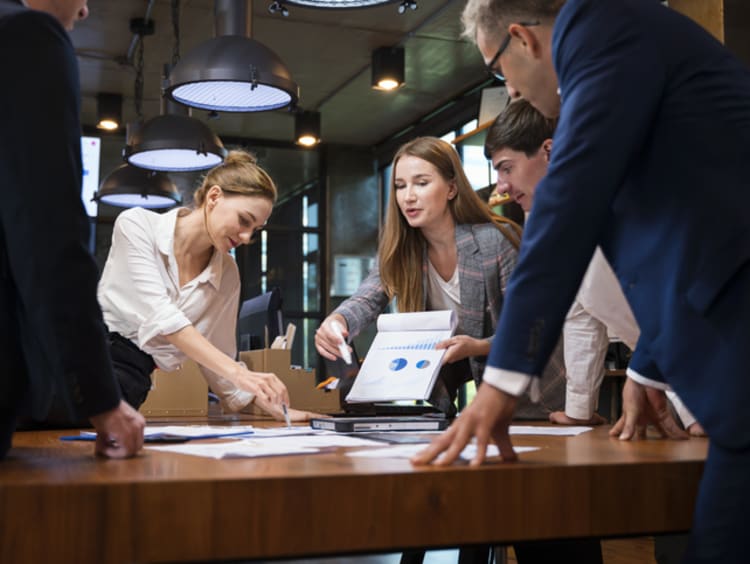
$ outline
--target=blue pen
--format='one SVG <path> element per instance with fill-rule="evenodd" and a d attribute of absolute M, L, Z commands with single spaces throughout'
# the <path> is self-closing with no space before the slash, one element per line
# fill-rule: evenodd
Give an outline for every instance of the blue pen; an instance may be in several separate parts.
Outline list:
<path fill-rule="evenodd" d="M 282 408 L 287 428 L 291 428 L 291 423 L 286 403 L 282 403 Z"/>

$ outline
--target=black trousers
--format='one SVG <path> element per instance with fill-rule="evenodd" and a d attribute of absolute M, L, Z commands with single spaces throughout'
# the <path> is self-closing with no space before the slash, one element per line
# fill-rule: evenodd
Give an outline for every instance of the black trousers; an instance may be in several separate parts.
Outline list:
<path fill-rule="evenodd" d="M 0 409 L 0 461 L 4 458 L 11 446 L 12 437 L 16 428 L 16 411 L 13 409 Z"/>
<path fill-rule="evenodd" d="M 118 333 L 110 332 L 108 337 L 114 373 L 118 381 L 123 399 L 135 409 L 138 409 L 145 400 L 151 387 L 151 373 L 156 367 L 152 357 L 138 348 L 133 342 L 125 338 Z"/>
<path fill-rule="evenodd" d="M 123 399 L 136 409 L 144 402 L 151 387 L 150 375 L 155 367 L 152 357 L 139 349 L 134 343 L 117 333 L 108 333 L 108 339 L 109 351 L 115 377 L 118 383 Z M 21 418 L 18 425 L 19 429 L 31 430 L 35 429 L 89 427 L 90 423 L 87 417 L 74 416 L 65 405 L 62 398 L 58 396 L 54 398 L 49 413 L 44 421 L 34 421 L 28 418 Z"/>

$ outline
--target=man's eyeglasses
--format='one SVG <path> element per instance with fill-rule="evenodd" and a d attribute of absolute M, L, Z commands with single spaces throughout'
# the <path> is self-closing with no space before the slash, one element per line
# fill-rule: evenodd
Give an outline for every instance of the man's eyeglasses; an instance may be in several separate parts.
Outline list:
<path fill-rule="evenodd" d="M 492 59 L 486 66 L 488 73 L 501 82 L 505 82 L 505 78 L 500 68 L 496 69 L 499 58 L 509 45 L 512 37 L 509 30 Z M 541 24 L 540 20 L 532 22 L 519 22 L 516 24 L 526 27 L 536 26 Z"/>

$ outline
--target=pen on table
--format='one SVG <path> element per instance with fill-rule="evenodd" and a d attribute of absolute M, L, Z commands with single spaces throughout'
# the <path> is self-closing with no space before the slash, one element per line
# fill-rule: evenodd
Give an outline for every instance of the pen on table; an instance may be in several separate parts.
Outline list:
<path fill-rule="evenodd" d="M 287 428 L 291 428 L 291 423 L 286 403 L 282 403 L 282 408 L 285 421 Z"/>

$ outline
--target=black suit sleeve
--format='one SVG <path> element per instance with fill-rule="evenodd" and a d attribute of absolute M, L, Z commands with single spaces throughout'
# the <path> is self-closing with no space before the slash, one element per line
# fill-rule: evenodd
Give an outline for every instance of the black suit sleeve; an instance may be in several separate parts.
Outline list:
<path fill-rule="evenodd" d="M 101 311 L 96 300 L 97 268 L 87 249 L 90 225 L 81 201 L 81 163 L 78 70 L 74 52 L 68 36 L 56 20 L 45 14 L 28 10 L 0 22 L 0 59 L 6 79 L 0 95 L 0 107 L 4 112 L 0 144 L 2 204 L 0 214 L 10 274 L 17 293 L 17 306 L 21 341 L 33 397 L 33 415 L 38 418 L 45 417 L 54 393 L 63 398 L 76 415 L 87 417 L 113 408 L 119 403 L 120 393 L 112 372 Z"/>

